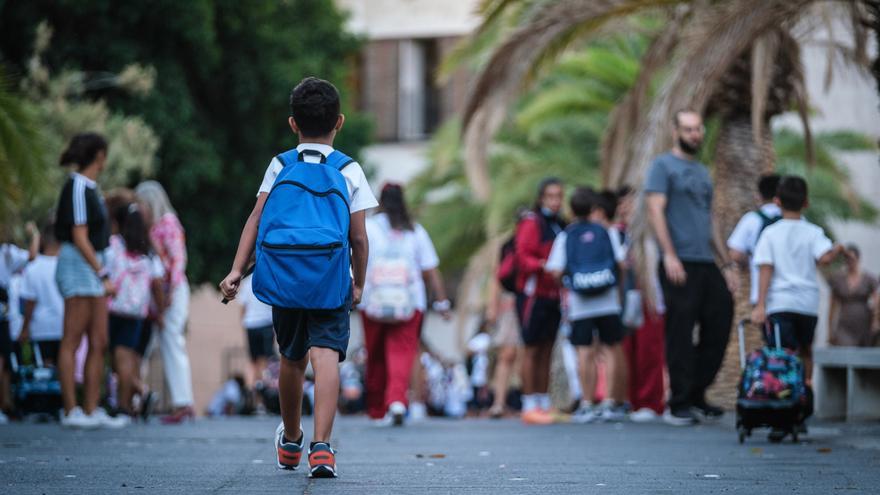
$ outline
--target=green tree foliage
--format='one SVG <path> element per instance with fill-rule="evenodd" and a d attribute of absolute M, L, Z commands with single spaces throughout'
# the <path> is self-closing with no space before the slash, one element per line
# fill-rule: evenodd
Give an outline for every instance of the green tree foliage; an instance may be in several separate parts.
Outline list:
<path fill-rule="evenodd" d="M 187 231 L 190 260 L 189 273 L 194 282 L 219 280 L 227 269 L 241 229 L 271 156 L 297 144 L 287 125 L 289 91 L 294 84 L 307 75 L 316 75 L 336 82 L 345 95 L 344 81 L 359 41 L 343 31 L 343 16 L 326 0 L 249 1 L 219 0 L 116 2 L 108 0 L 19 0 L 0 2 L 0 52 L 11 63 L 23 69 L 35 26 L 44 19 L 55 29 L 56 48 L 47 54 L 47 64 L 54 69 L 72 68 L 88 72 L 118 71 L 134 62 L 156 69 L 155 89 L 144 99 L 131 99 L 113 87 L 99 93 L 111 108 L 142 117 L 157 133 L 162 145 L 158 153 L 157 178 L 165 185 Z M 369 125 L 363 117 L 350 113 L 337 147 L 355 156 L 368 139 Z"/>
<path fill-rule="evenodd" d="M 52 30 L 44 22 L 37 27 L 33 54 L 27 65 L 28 74 L 22 81 L 23 104 L 30 108 L 40 132 L 38 149 L 42 152 L 40 161 L 34 165 L 34 172 L 40 179 L 36 187 L 32 188 L 25 203 L 14 216 L 20 220 L 35 220 L 40 223 L 54 207 L 67 170 L 58 166 L 58 158 L 69 141 L 76 133 L 87 131 L 99 132 L 107 138 L 110 150 L 107 166 L 101 178 L 103 190 L 126 186 L 133 177 L 151 176 L 155 172 L 156 158 L 159 142 L 155 133 L 141 118 L 112 111 L 103 99 L 90 99 L 88 94 L 98 88 L 113 88 L 135 98 L 149 95 L 156 76 L 153 70 L 135 65 L 126 66 L 120 73 L 91 74 L 68 69 L 56 75 L 43 63 L 44 58 L 51 47 Z"/>
<path fill-rule="evenodd" d="M 12 91 L 11 84 L 0 69 L 0 238 L 6 238 L 12 235 L 13 219 L 24 203 L 39 188 L 41 176 L 39 172 L 44 156 L 42 149 L 40 135 L 33 110 Z"/>

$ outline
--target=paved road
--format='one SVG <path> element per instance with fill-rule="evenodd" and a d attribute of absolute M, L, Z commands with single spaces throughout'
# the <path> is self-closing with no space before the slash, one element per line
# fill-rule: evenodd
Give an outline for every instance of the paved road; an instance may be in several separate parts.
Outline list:
<path fill-rule="evenodd" d="M 389 494 L 450 493 L 628 494 L 741 493 L 876 493 L 880 484 L 880 426 L 846 427 L 814 427 L 809 441 L 798 444 L 769 445 L 761 434 L 740 447 L 729 422 L 682 430 L 658 424 L 555 425 L 546 427 L 524 427 L 514 420 L 433 421 L 400 429 L 376 428 L 363 418 L 343 418 L 337 423 L 336 443 L 341 478 L 334 480 L 309 480 L 304 472 L 277 471 L 270 439 L 278 419 L 245 418 L 225 420 L 202 420 L 182 426 L 138 425 L 122 431 L 75 432 L 63 430 L 55 425 L 15 425 L 0 427 L 0 494 L 157 493 L 311 493 Z"/>

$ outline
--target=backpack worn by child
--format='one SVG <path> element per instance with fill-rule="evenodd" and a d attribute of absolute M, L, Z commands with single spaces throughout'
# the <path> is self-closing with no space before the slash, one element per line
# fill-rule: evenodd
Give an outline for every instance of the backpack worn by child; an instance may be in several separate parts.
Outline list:
<path fill-rule="evenodd" d="M 158 260 L 154 256 L 128 252 L 124 243 L 119 236 L 113 236 L 110 240 L 108 271 L 110 272 L 110 279 L 115 291 L 114 295 L 108 300 L 108 307 L 111 314 L 132 318 L 147 318 L 152 300 L 152 294 L 150 288 L 153 278 L 161 275 L 157 269 Z"/>
<path fill-rule="evenodd" d="M 378 321 L 389 323 L 396 323 L 408 321 L 412 318 L 416 311 L 414 299 L 410 290 L 412 267 L 413 262 L 407 252 L 405 240 L 389 226 L 384 229 L 384 240 L 375 244 L 376 252 L 370 261 L 367 273 L 367 278 L 370 290 L 365 292 L 364 311 L 369 318 Z"/>
<path fill-rule="evenodd" d="M 507 291 L 512 293 L 516 293 L 516 284 L 517 274 L 515 244 L 515 237 L 512 237 L 505 241 L 501 248 L 499 255 L 499 264 L 496 273 L 496 277 L 502 288 Z"/>
<path fill-rule="evenodd" d="M 261 301 L 274 307 L 313 310 L 331 310 L 343 308 L 350 297 L 351 287 L 349 234 L 350 214 L 348 191 L 345 179 L 341 171 L 354 160 L 336 150 L 327 157 L 311 151 L 298 152 L 295 148 L 276 157 L 283 166 L 265 202 L 256 241 L 256 260 L 252 285 L 255 296 Z M 320 163 L 305 162 L 305 154 L 320 155 Z"/>
<path fill-rule="evenodd" d="M 599 224 L 588 222 L 578 222 L 566 228 L 566 266 L 563 278 L 564 285 L 569 289 L 583 296 L 590 296 L 600 294 L 613 287 L 617 284 L 617 263 L 610 237 L 606 229 Z"/>

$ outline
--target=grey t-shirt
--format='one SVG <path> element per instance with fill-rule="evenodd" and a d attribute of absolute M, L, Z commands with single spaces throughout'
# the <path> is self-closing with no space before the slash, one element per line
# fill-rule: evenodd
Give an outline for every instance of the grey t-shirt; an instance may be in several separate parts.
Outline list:
<path fill-rule="evenodd" d="M 652 163 L 648 171 L 645 186 L 645 193 L 661 193 L 667 197 L 666 218 L 671 239 L 677 255 L 682 261 L 697 262 L 714 262 L 714 256 L 711 244 L 712 221 L 711 210 L 713 191 L 711 179 L 706 166 L 696 161 L 683 160 L 669 152 L 657 157 Z"/>

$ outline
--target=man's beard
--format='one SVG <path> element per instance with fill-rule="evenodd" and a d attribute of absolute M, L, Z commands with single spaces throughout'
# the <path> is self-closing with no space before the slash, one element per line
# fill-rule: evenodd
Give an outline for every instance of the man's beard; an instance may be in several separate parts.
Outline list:
<path fill-rule="evenodd" d="M 700 150 L 702 143 L 699 143 L 695 145 L 690 144 L 680 137 L 678 140 L 678 144 L 682 151 L 689 155 L 696 155 Z"/>

